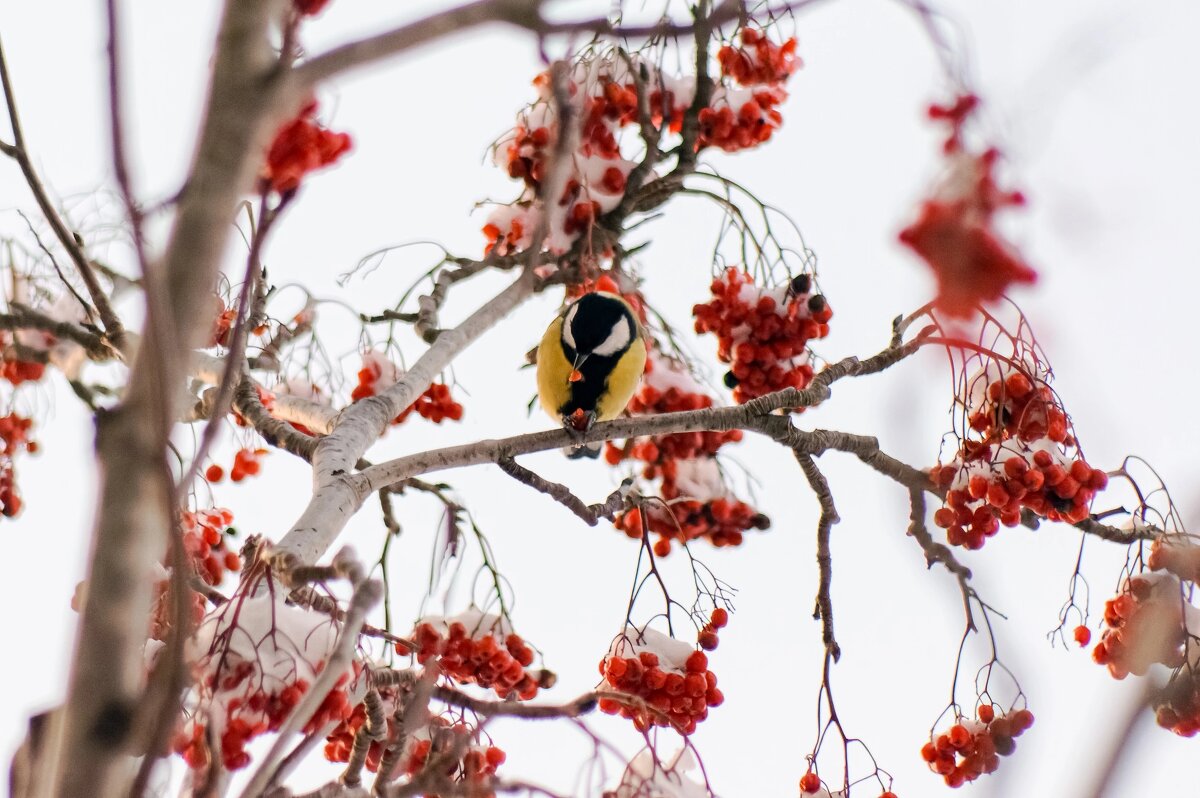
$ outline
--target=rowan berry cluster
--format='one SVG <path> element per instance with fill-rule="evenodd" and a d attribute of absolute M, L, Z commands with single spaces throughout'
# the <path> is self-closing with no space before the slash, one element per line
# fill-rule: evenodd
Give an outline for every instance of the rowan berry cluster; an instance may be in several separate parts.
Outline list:
<path fill-rule="evenodd" d="M 206 731 L 209 717 L 222 719 L 212 730 L 219 735 L 221 763 L 230 770 L 243 768 L 251 762 L 245 746 L 260 734 L 278 730 L 321 672 L 336 640 L 336 626 L 328 617 L 286 604 L 283 597 L 264 590 L 261 595 L 239 594 L 207 615 L 191 642 L 201 654 L 193 667 L 194 691 L 188 703 L 191 713 L 174 738 L 173 747 L 193 769 L 206 769 L 215 753 L 209 749 Z M 351 672 L 342 674 L 302 730 L 306 735 L 351 715 L 348 693 Z"/>
<path fill-rule="evenodd" d="M 44 377 L 45 363 L 20 359 L 13 353 L 7 350 L 0 362 L 0 379 L 7 380 L 14 388 L 26 382 L 36 382 Z"/>
<path fill-rule="evenodd" d="M 1157 724 L 1183 737 L 1193 737 L 1200 729 L 1200 681 L 1192 668 L 1182 668 L 1173 673 L 1166 687 L 1155 697 L 1154 706 Z"/>
<path fill-rule="evenodd" d="M 725 376 L 725 384 L 733 390 L 734 400 L 740 404 L 768 393 L 786 388 L 805 388 L 812 379 L 813 371 L 808 354 L 808 341 L 826 337 L 832 312 L 823 295 L 815 293 L 809 275 L 799 275 L 786 284 L 772 288 L 757 286 L 749 274 L 733 267 L 711 282 L 712 301 L 693 306 L 696 333 L 714 333 L 718 339 L 718 359 L 732 366 Z"/>
<path fill-rule="evenodd" d="M 327 736 L 324 751 L 325 760 L 332 762 L 348 762 L 353 748 L 356 735 L 367 719 L 366 703 L 359 703 L 354 708 L 350 715 L 339 722 Z M 378 691 L 383 707 L 383 713 L 387 727 L 387 733 L 384 739 L 370 741 L 364 766 L 371 772 L 377 772 L 388 744 L 397 739 L 398 730 L 395 721 L 397 692 L 394 688 L 380 687 Z M 418 740 L 410 740 L 406 742 L 411 746 Z"/>
<path fill-rule="evenodd" d="M 355 401 L 382 393 L 400 380 L 404 372 L 384 356 L 375 351 L 365 351 L 362 355 L 362 367 L 357 373 L 358 382 L 351 394 L 351 400 Z M 462 418 L 464 408 L 451 397 L 449 386 L 441 383 L 433 383 L 408 407 L 399 414 L 391 423 L 397 425 L 403 422 L 414 412 L 422 417 L 439 424 L 446 419 L 457 421 Z"/>
<path fill-rule="evenodd" d="M 454 400 L 451 395 L 449 386 L 441 383 L 433 383 L 407 408 L 392 422 L 397 425 L 404 421 L 414 412 L 426 419 L 438 424 L 447 419 L 455 421 L 461 420 L 463 413 L 463 406 Z"/>
<path fill-rule="evenodd" d="M 548 212 L 546 248 L 562 254 L 604 214 L 616 208 L 623 199 L 635 162 L 622 157 L 621 138 L 624 129 L 639 126 L 643 121 L 676 134 L 696 94 L 695 79 L 666 76 L 655 64 L 618 55 L 585 58 L 576 63 L 565 83 L 567 99 L 580 123 L 579 141 L 561 195 L 552 199 L 547 211 L 538 196 L 559 135 L 552 76 L 545 72 L 533 80 L 540 98 L 519 115 L 517 125 L 494 146 L 494 162 L 525 187 L 517 201 L 495 209 L 482 229 L 487 239 L 486 251 L 507 254 L 532 245 L 532 233 Z M 794 39 L 777 46 L 758 31 L 746 29 L 742 34 L 742 46 L 722 48 L 722 73 L 742 86 L 714 85 L 708 107 L 699 110 L 696 149 L 715 145 L 729 152 L 753 147 L 769 139 L 782 120 L 778 107 L 788 95 L 782 85 L 798 66 Z M 638 83 L 646 87 L 645 119 L 639 111 Z"/>
<path fill-rule="evenodd" d="M 1153 541 L 1147 561 L 1147 565 L 1151 570 L 1158 571 L 1162 570 L 1174 575 L 1184 582 L 1200 582 L 1200 547 L 1192 542 L 1190 538 L 1181 535 L 1159 537 Z"/>
<path fill-rule="evenodd" d="M 628 702 L 608 697 L 599 699 L 599 709 L 608 714 L 618 714 L 632 720 L 639 731 L 645 731 L 653 726 L 672 727 L 684 735 L 693 733 L 697 724 L 708 716 L 709 709 L 719 706 L 724 700 L 715 675 L 708 667 L 707 654 L 649 628 L 639 632 L 633 628 L 617 639 L 599 666 L 603 681 L 600 688 L 624 693 L 638 700 Z"/>
<path fill-rule="evenodd" d="M 1045 380 L 1033 369 L 1010 371 L 993 363 L 970 380 L 971 391 L 965 402 L 970 429 L 981 438 L 964 438 L 953 462 L 930 469 L 931 481 L 947 490 L 946 505 L 935 513 L 934 522 L 946 530 L 948 543 L 974 549 L 981 548 L 987 538 L 996 534 L 1000 525 L 1017 526 L 1023 508 L 1051 520 L 1076 523 L 1088 517 L 1094 494 L 1108 485 L 1106 472 L 1091 467 L 1080 455 L 1066 415 Z"/>
<path fill-rule="evenodd" d="M 195 573 L 209 585 L 220 585 L 227 571 L 236 572 L 240 570 L 241 562 L 238 554 L 227 546 L 227 538 L 236 533 L 231 525 L 234 516 L 229 509 L 215 508 L 193 512 L 184 510 L 181 514 L 181 523 L 184 547 L 192 563 Z"/>
<path fill-rule="evenodd" d="M 22 451 L 33 453 L 38 450 L 38 444 L 30 438 L 33 420 L 11 412 L 0 417 L 0 514 L 6 517 L 16 516 L 22 508 L 23 504 L 16 482 L 14 463 L 15 456 Z"/>
<path fill-rule="evenodd" d="M 465 794 L 482 798 L 495 798 L 495 793 L 487 788 L 498 768 L 507 758 L 506 753 L 499 747 L 478 741 L 478 733 L 462 723 L 452 723 L 444 717 L 434 717 L 429 727 L 420 731 L 407 742 L 399 770 L 405 775 L 414 776 L 424 769 L 432 756 L 438 756 L 450 750 L 465 748 L 461 760 L 450 765 L 445 775 L 454 783 L 463 786 Z M 464 746 L 464 738 L 476 740 Z M 439 798 L 435 794 L 426 798 Z"/>
<path fill-rule="evenodd" d="M 795 54 L 797 42 L 793 37 L 780 45 L 770 41 L 762 31 L 745 27 L 740 34 L 741 46 L 725 45 L 718 50 L 717 58 L 722 74 L 731 78 L 742 85 L 772 84 L 786 81 L 802 64 Z"/>
<path fill-rule="evenodd" d="M 234 692 L 244 685 L 240 697 L 229 698 L 226 704 L 228 713 L 220 736 L 221 760 L 226 769 L 235 770 L 246 767 L 252 761 L 246 747 L 252 739 L 264 733 L 277 731 L 310 687 L 309 680 L 298 679 L 278 689 L 248 688 L 259 674 L 253 664 L 245 661 L 232 662 L 219 682 L 208 683 L 207 688 L 224 692 Z M 331 722 L 344 719 L 351 713 L 346 688 L 348 676 L 344 675 L 326 697 L 301 732 L 311 734 Z M 189 731 L 182 732 L 175 738 L 174 749 L 193 770 L 209 767 L 210 754 L 205 737 L 206 723 L 193 722 Z"/>
<path fill-rule="evenodd" d="M 266 189 L 281 194 L 295 191 L 307 173 L 331 165 L 341 158 L 351 147 L 350 136 L 345 133 L 335 133 L 323 127 L 315 118 L 318 107 L 317 101 L 313 98 L 302 108 L 296 117 L 282 126 L 277 133 L 267 152 L 265 164 L 259 176 Z"/>
<path fill-rule="evenodd" d="M 416 654 L 418 663 L 423 664 L 436 656 L 442 673 L 462 683 L 476 684 L 486 689 L 493 689 L 501 698 L 514 694 L 524 701 L 535 697 L 542 684 L 542 675 L 527 669 L 534 661 L 534 652 L 519 635 L 506 630 L 507 625 L 499 617 L 470 611 L 450 619 L 431 617 L 418 622 L 411 637 L 418 647 Z M 409 650 L 398 645 L 397 653 L 406 654 Z"/>
<path fill-rule="evenodd" d="M 634 415 L 647 415 L 703 409 L 713 406 L 714 401 L 681 364 L 652 350 L 649 354 L 640 386 L 627 407 L 627 411 Z M 615 465 L 628 457 L 647 463 L 642 475 L 649 480 L 660 476 L 660 465 L 671 460 L 684 460 L 715 455 L 722 445 L 742 440 L 741 430 L 682 433 L 633 439 L 623 449 L 610 441 L 606 443 L 605 456 L 608 463 Z"/>
<path fill-rule="evenodd" d="M 722 75 L 741 85 L 741 89 L 722 84 L 715 88 L 708 107 L 699 112 L 698 119 L 700 131 L 696 147 L 716 146 L 727 152 L 734 152 L 754 147 L 768 140 L 782 123 L 782 116 L 778 109 L 788 95 L 783 85 L 802 64 L 795 55 L 796 41 L 790 38 L 780 46 L 772 42 L 760 31 L 746 27 L 740 34 L 741 46 L 725 45 L 717 52 Z"/>
<path fill-rule="evenodd" d="M 972 315 L 979 304 L 999 299 L 1012 283 L 1034 283 L 1037 275 L 993 226 L 993 217 L 998 210 L 1025 205 L 1021 192 L 1001 190 L 993 173 L 1000 154 L 994 147 L 975 153 L 967 151 L 962 128 L 977 106 L 976 98 L 964 95 L 949 106 L 931 106 L 929 118 L 947 123 L 951 129 L 944 145 L 947 173 L 931 196 L 921 204 L 917 220 L 899 233 L 899 240 L 920 256 L 933 270 L 938 286 L 935 305 L 948 314 L 964 318 Z"/>
<path fill-rule="evenodd" d="M 654 554 L 661 557 L 669 555 L 672 549 L 672 542 L 685 542 L 704 538 L 717 547 L 742 545 L 744 533 L 752 529 L 764 530 L 770 527 L 770 518 L 734 497 L 719 497 L 702 501 L 693 499 L 675 499 L 665 507 L 655 504 L 646 504 L 617 515 L 615 524 L 632 539 L 641 539 L 643 535 L 643 517 L 650 532 L 658 536 L 653 545 Z M 670 483 L 664 480 L 664 498 Z"/>
<path fill-rule="evenodd" d="M 1188 634 L 1179 579 L 1172 574 L 1150 573 L 1128 578 L 1118 595 L 1105 602 L 1104 616 L 1105 629 L 1092 654 L 1094 662 L 1106 666 L 1114 678 L 1123 679 L 1129 674 L 1144 675 L 1153 664 L 1160 663 L 1174 670 L 1184 665 Z"/>
<path fill-rule="evenodd" d="M 1015 740 L 1032 726 L 1034 719 L 1029 709 L 1020 709 L 1006 714 L 989 704 L 982 704 L 977 711 L 978 720 L 961 718 L 946 732 L 938 735 L 922 747 L 921 755 L 932 771 L 942 776 L 947 786 L 957 788 L 997 769 L 1000 756 L 1009 756 L 1015 749 Z"/>

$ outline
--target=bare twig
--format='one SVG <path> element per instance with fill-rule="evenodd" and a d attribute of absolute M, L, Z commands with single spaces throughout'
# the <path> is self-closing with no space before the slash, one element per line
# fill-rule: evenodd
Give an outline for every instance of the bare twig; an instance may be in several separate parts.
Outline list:
<path fill-rule="evenodd" d="M 596 513 L 564 485 L 545 479 L 534 472 L 519 465 L 510 457 L 501 457 L 496 462 L 497 466 L 507 474 L 523 484 L 549 496 L 557 502 L 561 504 L 590 526 L 596 526 L 598 522 Z"/>
<path fill-rule="evenodd" d="M 826 650 L 835 662 L 840 659 L 840 648 L 835 638 L 831 595 L 832 565 L 830 542 L 832 526 L 840 520 L 835 506 L 829 484 L 810 456 L 796 452 L 795 456 L 821 507 L 817 533 L 817 559 L 819 571 L 819 587 L 813 617 L 822 621 L 822 638 Z"/>
<path fill-rule="evenodd" d="M 123 326 L 111 305 L 107 293 L 99 283 L 92 265 L 75 236 L 68 228 L 51 201 L 32 163 L 17 109 L 15 97 L 2 45 L 0 45 L 0 80 L 2 84 L 14 139 L 13 146 L 5 148 L 5 152 L 16 160 L 39 207 L 60 243 L 70 256 L 84 282 L 93 303 L 107 334 L 117 346 L 121 345 Z"/>

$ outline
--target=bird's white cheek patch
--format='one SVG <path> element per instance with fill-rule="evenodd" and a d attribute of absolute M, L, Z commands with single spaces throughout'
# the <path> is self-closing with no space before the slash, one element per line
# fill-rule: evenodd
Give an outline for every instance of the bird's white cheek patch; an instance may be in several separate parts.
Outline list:
<path fill-rule="evenodd" d="M 572 324 L 578 309 L 578 305 L 573 305 L 568 311 L 564 319 L 562 329 L 562 338 L 569 348 L 575 350 L 576 346 L 572 330 Z"/>
<path fill-rule="evenodd" d="M 613 329 L 607 338 L 598 346 L 594 349 L 594 353 L 601 356 L 611 356 L 621 351 L 629 345 L 630 341 L 630 334 L 627 323 L 622 319 Z"/>

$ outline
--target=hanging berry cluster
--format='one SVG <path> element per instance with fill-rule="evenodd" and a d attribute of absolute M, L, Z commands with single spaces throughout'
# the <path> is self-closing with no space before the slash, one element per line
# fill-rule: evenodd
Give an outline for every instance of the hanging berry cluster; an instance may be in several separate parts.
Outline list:
<path fill-rule="evenodd" d="M 1088 517 L 1094 494 L 1108 485 L 1106 472 L 1091 467 L 1080 455 L 1067 416 L 1048 384 L 1048 375 L 1031 366 L 1019 367 L 992 362 L 971 378 L 965 404 L 972 437 L 964 438 L 953 462 L 931 468 L 931 481 L 947 490 L 946 505 L 934 514 L 935 523 L 946 530 L 949 544 L 981 549 L 986 539 L 996 534 L 1000 525 L 1017 526 L 1022 507 L 1050 520 L 1076 523 Z"/>
<path fill-rule="evenodd" d="M 404 372 L 380 353 L 368 350 L 362 353 L 362 367 L 357 373 L 357 384 L 351 394 L 351 400 L 355 401 L 382 393 L 400 380 Z M 449 386 L 441 383 L 433 383 L 408 407 L 399 414 L 391 423 L 397 425 L 403 422 L 414 412 L 426 419 L 439 424 L 447 419 L 457 421 L 463 417 L 463 406 L 452 398 Z"/>
<path fill-rule="evenodd" d="M 277 133 L 267 152 L 266 159 L 260 177 L 266 189 L 281 194 L 295 191 L 306 174 L 333 164 L 351 148 L 351 141 L 348 134 L 331 132 L 315 120 L 318 104 L 314 98 L 302 108 L 296 117 L 282 126 Z"/>
<path fill-rule="evenodd" d="M 417 660 L 422 665 L 436 656 L 442 673 L 462 683 L 476 684 L 486 689 L 493 689 L 501 698 L 514 694 L 522 700 L 533 699 L 542 685 L 541 673 L 528 670 L 534 659 L 533 651 L 520 636 L 507 630 L 507 625 L 497 616 L 469 611 L 449 619 L 434 617 L 423 619 L 417 623 L 411 639 L 418 645 Z M 397 645 L 397 653 L 408 654 L 408 649 Z"/>
<path fill-rule="evenodd" d="M 207 584 L 215 586 L 222 582 L 227 572 L 238 572 L 242 563 L 237 553 L 227 546 L 227 539 L 237 533 L 232 526 L 233 514 L 229 509 L 215 507 L 209 510 L 183 511 L 181 517 L 184 548 L 191 560 L 195 573 Z"/>
<path fill-rule="evenodd" d="M 213 586 L 220 585 L 228 572 L 238 572 L 241 567 L 241 560 L 237 553 L 227 546 L 227 538 L 237 533 L 231 525 L 234 516 L 229 509 L 215 507 L 208 510 L 182 511 L 180 517 L 183 545 L 193 574 L 206 584 Z M 151 639 L 164 641 L 173 624 L 174 616 L 169 592 L 171 579 L 168 569 L 155 584 L 149 635 Z M 204 596 L 188 587 L 189 615 L 187 625 L 188 633 L 198 627 L 203 619 L 207 606 Z"/>
<path fill-rule="evenodd" d="M 433 758 L 440 758 L 451 750 L 463 750 L 462 758 L 450 766 L 444 775 L 455 784 L 463 785 L 467 794 L 481 798 L 494 798 L 494 793 L 486 787 L 494 779 L 497 769 L 506 761 L 507 755 L 500 747 L 481 741 L 479 732 L 460 722 L 454 722 L 442 716 L 430 718 L 430 723 L 409 736 L 404 742 L 396 775 L 413 777 L 420 773 Z M 353 743 L 354 735 L 366 720 L 365 707 L 360 704 L 349 718 L 340 723 L 327 738 L 324 755 L 331 762 L 348 762 Z M 384 751 L 384 743 L 372 741 L 365 764 L 369 771 L 377 773 Z M 393 711 L 388 713 L 389 740 L 394 740 L 392 718 Z"/>
<path fill-rule="evenodd" d="M 657 353 L 653 348 L 649 353 L 641 383 L 626 409 L 632 415 L 647 415 L 703 409 L 713 406 L 714 401 L 682 365 Z M 629 457 L 647 463 L 642 475 L 649 480 L 659 477 L 662 464 L 671 460 L 680 460 L 715 455 L 722 446 L 743 439 L 741 430 L 682 433 L 633 439 L 622 448 L 611 442 L 606 442 L 605 458 L 612 466 Z"/>
<path fill-rule="evenodd" d="M 965 318 L 975 313 L 978 305 L 999 299 L 1012 283 L 1034 283 L 1037 275 L 993 226 L 993 216 L 1002 208 L 1023 206 L 1025 201 L 1021 192 L 1001 190 L 993 173 L 1000 154 L 994 147 L 978 152 L 969 151 L 964 140 L 963 127 L 977 107 L 977 97 L 961 96 L 950 106 L 931 106 L 929 118 L 949 124 L 950 132 L 944 144 L 946 174 L 931 196 L 921 204 L 917 219 L 899 234 L 899 240 L 919 255 L 933 270 L 939 288 L 934 304 L 947 314 Z"/>
<path fill-rule="evenodd" d="M 1160 663 L 1174 670 L 1182 667 L 1186 660 L 1185 653 L 1189 635 L 1179 579 L 1170 573 L 1148 573 L 1131 577 L 1125 582 L 1117 596 L 1105 603 L 1104 619 L 1105 629 L 1092 654 L 1095 663 L 1107 666 L 1113 678 L 1122 679 L 1129 674 L 1144 675 L 1153 664 Z M 1188 604 L 1189 614 L 1196 613 Z"/>
<path fill-rule="evenodd" d="M 981 775 L 993 773 L 999 766 L 999 757 L 1011 755 L 1015 749 L 1015 740 L 1032 726 L 1034 719 L 1029 709 L 1021 709 L 1005 714 L 992 705 L 984 704 L 977 711 L 978 721 L 961 718 L 945 733 L 939 734 L 922 748 L 921 755 L 932 771 L 942 776 L 947 786 L 955 788 L 978 779 Z"/>
<path fill-rule="evenodd" d="M 745 28 L 740 33 L 741 45 L 725 45 L 717 53 L 722 75 L 739 84 L 741 89 L 722 84 L 715 88 L 708 107 L 701 110 L 698 116 L 700 131 L 697 147 L 715 146 L 727 152 L 734 152 L 754 147 L 769 140 L 783 120 L 778 108 L 788 96 L 783 85 L 802 63 L 795 55 L 796 41 L 790 38 L 781 45 L 774 44 L 759 30 Z"/>
<path fill-rule="evenodd" d="M 16 353 L 6 348 L 0 363 L 0 378 L 8 382 L 15 387 L 27 382 L 35 382 L 41 380 L 45 372 L 45 364 L 41 362 L 20 359 Z"/>
<path fill-rule="evenodd" d="M 625 702 L 612 698 L 602 698 L 599 702 L 600 711 L 630 718 L 640 732 L 653 726 L 672 727 L 686 735 L 693 733 L 697 724 L 707 718 L 709 709 L 719 706 L 724 700 L 715 675 L 708 667 L 708 659 L 704 652 L 649 628 L 639 631 L 631 627 L 624 636 L 618 638 L 600 663 L 601 689 L 617 691 L 635 697 L 638 702 Z"/>
<path fill-rule="evenodd" d="M 260 595 L 237 595 L 203 621 L 194 639 L 196 648 L 206 653 L 196 661 L 192 713 L 174 739 L 173 747 L 194 770 L 208 768 L 215 752 L 210 751 L 205 731 L 210 717 L 224 719 L 213 727 L 220 739 L 220 760 L 228 770 L 244 768 L 251 762 L 245 746 L 255 737 L 278 729 L 321 672 L 336 640 L 336 629 L 329 618 L 285 603 L 284 598 L 266 590 Z M 347 693 L 350 672 L 342 675 L 302 730 L 308 735 L 329 723 L 347 718 L 352 712 Z"/>
<path fill-rule="evenodd" d="M 606 443 L 605 456 L 607 462 L 615 466 L 628 457 L 645 463 L 641 475 L 648 480 L 661 479 L 659 493 L 668 506 L 654 504 L 622 513 L 615 520 L 616 526 L 632 538 L 639 539 L 644 535 L 643 513 L 646 527 L 658 537 L 653 547 L 661 557 L 670 554 L 673 540 L 707 539 L 716 546 L 741 545 L 744 531 L 769 527 L 769 519 L 732 495 L 721 473 L 714 456 L 724 444 L 741 440 L 741 431 L 695 432 L 631 439 L 622 448 L 611 442 Z M 679 363 L 659 355 L 651 349 L 641 385 L 627 408 L 634 416 L 705 408 L 713 405 L 713 400 Z"/>
<path fill-rule="evenodd" d="M 553 253 L 563 253 L 604 214 L 619 206 L 635 162 L 621 156 L 622 131 L 640 126 L 636 71 L 642 73 L 651 123 L 669 133 L 681 132 L 684 115 L 695 97 L 695 78 L 667 76 L 653 63 L 616 53 L 579 60 L 567 78 L 566 92 L 580 126 L 580 138 L 562 194 L 553 199 L 547 212 L 537 197 L 558 137 L 558 121 L 553 99 L 554 89 L 549 73 L 540 74 L 534 81 L 540 98 L 519 115 L 517 125 L 494 146 L 494 162 L 512 177 L 525 183 L 520 198 L 491 212 L 483 229 L 487 240 L 486 251 L 505 254 L 531 246 L 533 232 L 548 212 L 546 248 Z M 793 39 L 779 46 L 769 41 L 760 31 L 743 30 L 741 46 L 727 46 L 721 50 L 722 75 L 742 85 L 736 88 L 719 82 L 713 88 L 708 106 L 699 111 L 696 149 L 715 146 L 730 152 L 750 148 L 768 140 L 783 120 L 777 108 L 788 95 L 782 85 L 799 65 Z"/>
<path fill-rule="evenodd" d="M 813 372 L 808 353 L 808 341 L 827 337 L 832 311 L 822 294 L 814 293 L 810 275 L 800 274 L 786 284 L 772 288 L 757 286 L 749 274 L 733 267 L 711 282 L 712 301 L 693 306 L 696 333 L 714 333 L 718 339 L 718 359 L 732 366 L 725 376 L 725 384 L 732 389 L 734 400 L 740 404 L 768 393 L 790 387 L 803 388 L 812 380 Z"/>
<path fill-rule="evenodd" d="M 38 450 L 37 442 L 31 439 L 32 419 L 20 416 L 14 412 L 0 417 L 0 513 L 5 517 L 14 517 L 21 511 L 23 504 L 16 481 L 14 462 L 15 456 L 22 451 L 33 453 Z"/>

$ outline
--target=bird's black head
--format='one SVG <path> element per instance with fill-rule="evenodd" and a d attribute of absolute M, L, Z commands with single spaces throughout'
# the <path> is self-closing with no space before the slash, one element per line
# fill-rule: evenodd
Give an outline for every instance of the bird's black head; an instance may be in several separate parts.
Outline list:
<path fill-rule="evenodd" d="M 598 292 L 583 295 L 568 308 L 563 321 L 562 343 L 570 358 L 575 355 L 603 357 L 614 357 L 628 349 L 637 335 L 636 323 L 627 305 L 614 295 Z"/>

